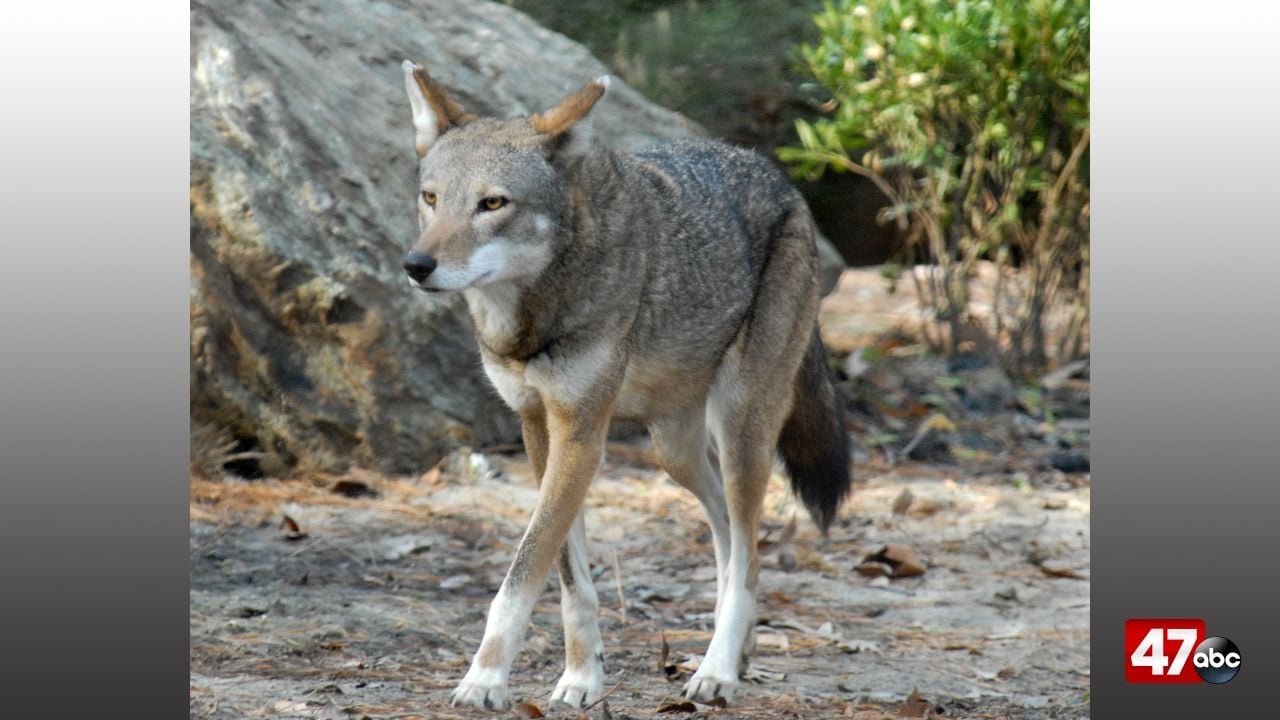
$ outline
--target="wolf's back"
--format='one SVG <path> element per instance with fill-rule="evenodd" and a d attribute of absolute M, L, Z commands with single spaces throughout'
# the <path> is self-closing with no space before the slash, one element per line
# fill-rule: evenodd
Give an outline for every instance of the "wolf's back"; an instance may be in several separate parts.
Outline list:
<path fill-rule="evenodd" d="M 672 188 L 667 197 L 671 217 L 691 234 L 707 237 L 750 237 L 754 250 L 763 252 L 769 240 L 776 237 L 778 226 L 784 223 L 794 203 L 804 200 L 779 168 L 763 156 L 753 151 L 713 140 L 686 140 L 651 147 L 634 154 L 649 170 L 656 170 L 672 182 Z"/>

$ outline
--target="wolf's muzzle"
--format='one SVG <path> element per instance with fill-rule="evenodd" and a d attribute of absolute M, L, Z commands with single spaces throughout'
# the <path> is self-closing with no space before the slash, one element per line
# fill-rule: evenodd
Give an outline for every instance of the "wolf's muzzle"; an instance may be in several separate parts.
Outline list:
<path fill-rule="evenodd" d="M 436 268 L 437 264 L 435 259 L 422 253 L 414 252 L 410 252 L 405 256 L 404 263 L 404 268 L 411 279 L 418 283 L 424 282 Z"/>

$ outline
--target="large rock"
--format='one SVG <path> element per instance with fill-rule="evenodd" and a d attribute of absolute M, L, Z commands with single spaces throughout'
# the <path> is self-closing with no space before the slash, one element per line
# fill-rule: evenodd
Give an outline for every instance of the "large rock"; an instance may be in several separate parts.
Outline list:
<path fill-rule="evenodd" d="M 399 263 L 416 232 L 412 132 L 399 65 L 405 57 L 422 63 L 472 112 L 505 116 L 538 112 L 606 69 L 582 47 L 498 3 L 437 0 L 328 0 L 324 2 L 194 1 L 191 6 L 191 229 L 192 417 L 197 430 L 217 429 L 252 470 L 272 474 L 315 470 L 340 471 L 353 464 L 389 472 L 414 472 L 429 466 L 457 444 L 481 445 L 518 438 L 518 427 L 484 382 L 467 318 L 458 300 L 433 301 L 409 290 Z M 594 119 L 601 135 L 615 147 L 634 148 L 702 132 L 691 121 L 649 103 L 618 81 Z M 838 259 L 826 262 L 826 281 L 839 269 Z"/>

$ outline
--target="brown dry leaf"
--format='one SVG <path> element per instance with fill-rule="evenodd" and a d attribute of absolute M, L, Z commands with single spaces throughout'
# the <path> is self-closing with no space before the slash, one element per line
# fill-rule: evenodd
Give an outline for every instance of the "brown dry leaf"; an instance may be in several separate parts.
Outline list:
<path fill-rule="evenodd" d="M 301 530 L 299 525 L 292 517 L 282 514 L 282 526 L 286 532 L 283 538 L 288 541 L 296 541 L 308 537 L 307 533 Z"/>
<path fill-rule="evenodd" d="M 702 660 L 702 656 L 693 654 L 680 661 L 666 665 L 664 669 L 664 672 L 669 681 L 676 681 L 683 678 L 687 674 L 695 673 L 698 669 Z"/>
<path fill-rule="evenodd" d="M 698 708 L 694 703 L 687 701 L 682 702 L 672 703 L 662 706 L 655 711 L 655 714 L 686 713 L 698 712 Z"/>
<path fill-rule="evenodd" d="M 893 504 L 892 509 L 893 514 L 898 515 L 906 514 L 914 501 L 914 497 L 909 488 L 904 488 L 898 495 Z"/>
<path fill-rule="evenodd" d="M 429 486 L 434 486 L 440 483 L 442 474 L 439 465 L 438 465 L 428 470 L 419 477 L 419 482 Z"/>
<path fill-rule="evenodd" d="M 378 493 L 367 483 L 359 480 L 347 479 L 340 479 L 331 486 L 331 491 L 349 498 L 376 497 Z"/>
<path fill-rule="evenodd" d="M 859 574 L 870 577 L 890 575 L 891 569 L 887 564 L 876 562 L 862 562 L 854 568 Z"/>
<path fill-rule="evenodd" d="M 906 699 L 900 707 L 898 711 L 898 717 L 903 718 L 937 718 L 936 714 L 934 710 L 933 704 L 926 699 L 919 693 L 918 689 L 913 689 L 912 693 Z"/>
<path fill-rule="evenodd" d="M 797 526 L 796 515 L 793 513 L 790 519 L 779 535 L 778 539 L 771 541 L 764 539 L 759 540 L 757 545 L 759 554 L 764 555 L 772 552 L 776 552 L 785 547 L 790 543 L 796 532 Z"/>
<path fill-rule="evenodd" d="M 524 702 L 514 704 L 512 709 L 517 717 L 530 719 L 537 718 L 545 718 L 544 713 L 536 706 L 530 703 Z"/>
<path fill-rule="evenodd" d="M 779 633 L 758 633 L 756 641 L 758 648 L 771 648 L 783 652 L 790 650 L 790 641 L 785 633 L 777 632 Z"/>
<path fill-rule="evenodd" d="M 1050 510 L 1059 510 L 1064 509 L 1069 505 L 1065 499 L 1052 499 L 1044 502 L 1043 509 Z"/>
<path fill-rule="evenodd" d="M 671 680 L 671 666 L 668 666 L 667 662 L 670 652 L 670 648 L 664 633 L 660 632 L 660 657 L 658 665 L 659 672 Z"/>
<path fill-rule="evenodd" d="M 1038 565 L 1043 573 L 1051 577 L 1084 580 L 1088 580 L 1087 576 L 1082 575 L 1068 568 L 1055 568 L 1045 565 Z"/>
<path fill-rule="evenodd" d="M 901 544 L 891 543 L 886 545 L 878 551 L 864 558 L 864 562 L 883 562 L 888 564 L 892 569 L 891 577 L 897 578 L 923 575 L 927 570 L 913 547 Z"/>

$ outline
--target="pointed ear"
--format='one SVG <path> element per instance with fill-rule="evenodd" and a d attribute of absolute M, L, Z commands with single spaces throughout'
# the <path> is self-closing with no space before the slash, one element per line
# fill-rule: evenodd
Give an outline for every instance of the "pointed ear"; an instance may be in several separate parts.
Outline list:
<path fill-rule="evenodd" d="M 556 142 L 556 147 L 559 152 L 577 156 L 585 154 L 590 147 L 592 135 L 589 113 L 600 98 L 604 96 L 611 80 L 607 75 L 596 78 L 568 97 L 557 106 L 543 113 L 534 116 L 529 120 L 534 130 Z"/>
<path fill-rule="evenodd" d="M 429 76 L 422 67 L 406 59 L 402 64 L 407 92 L 412 110 L 415 129 L 415 144 L 417 155 L 422 158 L 439 136 L 452 127 L 459 126 L 471 121 L 475 116 L 462 110 L 448 95 L 442 86 Z"/>

